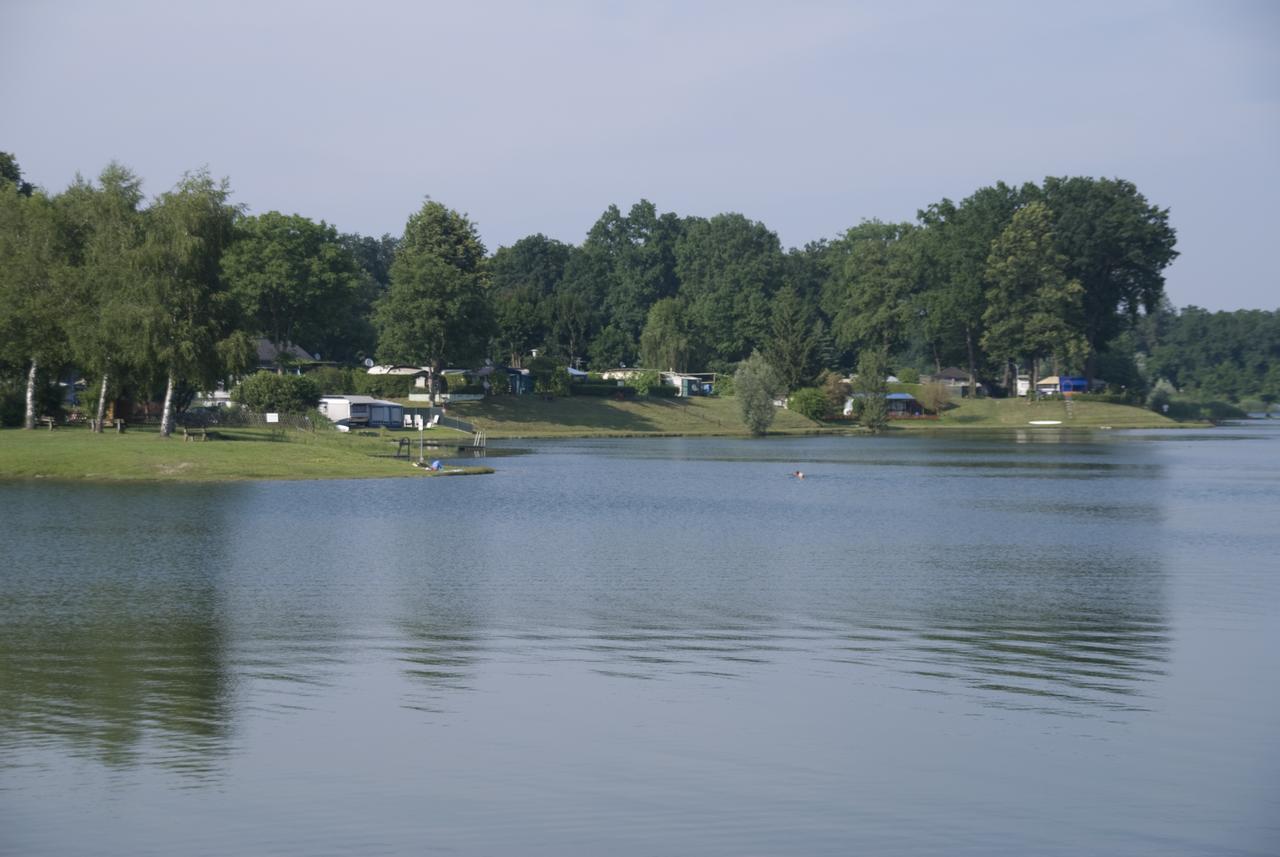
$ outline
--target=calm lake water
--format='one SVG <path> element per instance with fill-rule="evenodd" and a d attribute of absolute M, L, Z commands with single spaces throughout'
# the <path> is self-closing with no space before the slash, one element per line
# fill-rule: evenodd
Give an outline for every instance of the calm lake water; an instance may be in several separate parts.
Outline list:
<path fill-rule="evenodd" d="M 496 476 L 426 480 L 130 486 L 0 483 L 0 853 L 18 855 L 808 854 L 1274 855 L 1280 852 L 1280 425 L 1263 423 L 1201 431 L 767 440 L 683 439 L 525 443 L 528 455 L 495 459 Z"/>

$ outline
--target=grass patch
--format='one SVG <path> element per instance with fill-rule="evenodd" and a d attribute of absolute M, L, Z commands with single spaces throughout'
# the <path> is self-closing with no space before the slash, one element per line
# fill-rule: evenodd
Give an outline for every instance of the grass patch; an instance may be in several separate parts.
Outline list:
<path fill-rule="evenodd" d="M 1062 428 L 1096 429 L 1103 428 L 1173 428 L 1185 425 L 1146 409 L 1134 406 L 1099 402 L 1077 401 L 1068 406 L 1065 400 L 1053 399 L 1030 402 L 1024 399 L 1003 399 L 979 398 L 959 400 L 937 420 L 919 421 L 893 421 L 891 425 L 907 429 L 988 428 L 1026 428 L 1033 420 L 1060 420 Z"/>
<path fill-rule="evenodd" d="M 155 429 L 131 428 L 123 434 L 94 434 L 83 427 L 60 427 L 54 431 L 10 429 L 0 431 L 0 478 L 39 478 L 114 481 L 195 481 L 344 479 L 389 477 L 424 478 L 457 473 L 492 473 L 491 467 L 450 467 L 448 471 L 434 473 L 411 466 L 410 461 L 394 458 L 396 439 L 409 433 L 359 437 L 331 431 L 304 432 L 295 430 L 252 428 L 215 430 L 207 442 L 184 442 L 180 434 L 163 440 Z"/>
<path fill-rule="evenodd" d="M 449 414 L 471 422 L 491 438 L 669 436 L 729 436 L 750 434 L 742 420 L 738 403 L 735 398 L 699 397 L 684 399 L 641 398 L 622 401 L 592 397 L 563 397 L 548 401 L 536 396 L 504 396 L 477 402 L 459 403 L 448 407 Z M 806 434 L 823 431 L 823 427 L 792 411 L 779 408 L 769 434 Z"/>

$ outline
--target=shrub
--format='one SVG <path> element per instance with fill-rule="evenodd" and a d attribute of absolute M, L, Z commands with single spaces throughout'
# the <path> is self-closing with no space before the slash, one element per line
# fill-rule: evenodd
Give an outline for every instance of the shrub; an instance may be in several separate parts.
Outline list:
<path fill-rule="evenodd" d="M 834 414 L 841 414 L 849 391 L 849 386 L 844 380 L 840 373 L 830 370 L 824 370 L 819 377 L 819 384 L 828 403 L 828 412 Z"/>
<path fill-rule="evenodd" d="M 571 380 L 566 368 L 558 368 L 549 372 L 535 372 L 535 392 L 557 396 L 568 396 L 572 394 L 570 386 Z"/>
<path fill-rule="evenodd" d="M 909 367 L 899 370 L 896 374 L 900 382 L 907 384 L 916 384 L 920 383 L 920 374 L 917 369 Z"/>
<path fill-rule="evenodd" d="M 305 377 L 311 379 L 316 385 L 322 395 L 338 395 L 355 392 L 354 373 L 353 369 L 325 366 L 307 373 Z"/>
<path fill-rule="evenodd" d="M 655 371 L 647 371 L 641 373 L 633 378 L 631 382 L 638 395 L 643 396 L 649 395 L 652 389 L 661 387 L 661 378 L 659 373 Z"/>
<path fill-rule="evenodd" d="M 735 392 L 734 377 L 732 373 L 721 373 L 716 376 L 713 388 L 713 394 L 719 396 L 734 396 Z"/>
<path fill-rule="evenodd" d="M 371 375 L 366 372 L 355 371 L 353 375 L 354 393 L 381 398 L 406 398 L 415 388 L 415 380 L 412 376 L 400 375 Z"/>
<path fill-rule="evenodd" d="M 734 382 L 744 422 L 753 435 L 764 435 L 775 417 L 774 399 L 784 391 L 782 379 L 774 367 L 757 351 L 753 351 L 752 355 L 738 366 Z"/>
<path fill-rule="evenodd" d="M 858 421 L 867 428 L 875 432 L 883 430 L 888 423 L 888 408 L 885 395 L 888 391 L 885 380 L 886 373 L 885 352 L 875 349 L 867 349 L 862 352 L 859 361 L 855 389 L 863 395 Z"/>
<path fill-rule="evenodd" d="M 813 421 L 822 421 L 828 418 L 831 412 L 827 398 L 821 389 L 812 387 L 797 389 L 789 399 L 789 408 Z"/>
<path fill-rule="evenodd" d="M 672 386 L 660 384 L 649 389 L 648 396 L 656 398 L 674 398 L 678 396 L 679 392 L 678 388 Z"/>
<path fill-rule="evenodd" d="M 922 385 L 917 394 L 918 400 L 925 410 L 931 413 L 938 414 L 952 406 L 951 391 L 944 384 L 935 382 Z"/>
<path fill-rule="evenodd" d="M 245 378 L 232 392 L 232 400 L 255 412 L 275 412 L 300 413 L 316 408 L 319 402 L 320 392 L 314 381 L 306 376 L 282 375 L 264 371 Z"/>

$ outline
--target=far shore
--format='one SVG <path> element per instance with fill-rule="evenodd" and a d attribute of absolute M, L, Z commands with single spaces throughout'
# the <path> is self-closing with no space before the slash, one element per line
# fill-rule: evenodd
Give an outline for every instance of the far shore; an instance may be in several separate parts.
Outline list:
<path fill-rule="evenodd" d="M 413 448 L 406 458 L 400 439 L 418 437 L 417 432 L 397 430 L 343 434 L 335 431 L 255 428 L 214 428 L 208 441 L 185 441 L 180 434 L 163 441 L 153 426 L 132 427 L 122 434 L 95 434 L 81 426 L 58 426 L 54 431 L 7 429 L 0 433 L 0 479 L 123 482 L 211 482 L 249 480 L 313 480 L 387 478 L 427 478 L 494 473 L 490 465 L 447 461 L 470 441 L 470 436 L 444 429 L 432 430 L 425 440 L 445 444 L 449 449 L 425 449 L 425 459 L 446 459 L 446 467 L 436 471 L 414 466 L 419 454 Z M 697 437 L 749 437 L 734 398 L 715 398 L 618 400 L 568 397 L 551 400 L 530 396 L 456 404 L 447 411 L 472 423 L 490 440 Z M 1062 401 L 981 400 L 960 402 L 937 418 L 891 420 L 885 433 L 902 435 L 935 432 L 1084 431 L 1202 427 L 1209 423 L 1180 423 L 1142 408 L 1094 402 L 1077 402 L 1069 410 Z M 767 437 L 869 434 L 866 429 L 850 422 L 816 422 L 788 409 L 779 409 Z"/>

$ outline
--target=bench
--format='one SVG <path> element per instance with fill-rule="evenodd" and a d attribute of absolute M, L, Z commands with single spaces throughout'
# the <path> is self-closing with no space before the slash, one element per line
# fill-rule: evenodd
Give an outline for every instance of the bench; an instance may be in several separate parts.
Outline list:
<path fill-rule="evenodd" d="M 185 442 L 196 441 L 208 441 L 208 435 L 205 428 L 193 429 L 189 430 L 183 426 L 182 431 Z"/>
<path fill-rule="evenodd" d="M 39 417 L 38 421 L 46 425 L 50 431 L 53 431 L 55 424 L 55 418 L 51 417 Z"/>

